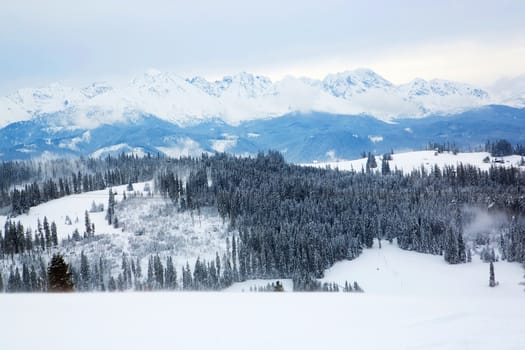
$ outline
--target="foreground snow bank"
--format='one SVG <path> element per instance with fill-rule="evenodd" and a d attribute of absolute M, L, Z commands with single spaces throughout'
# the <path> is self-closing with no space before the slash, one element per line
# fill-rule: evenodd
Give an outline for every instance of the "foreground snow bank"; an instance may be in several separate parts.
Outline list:
<path fill-rule="evenodd" d="M 288 348 L 299 349 L 351 348 L 358 349 L 441 349 L 448 350 L 521 349 L 525 349 L 525 325 L 523 321 L 525 310 L 525 296 L 518 298 L 498 298 L 489 301 L 485 298 L 390 297 L 366 294 L 335 293 L 124 293 L 120 294 L 20 295 L 3 295 L 0 299 L 0 328 L 2 332 L 0 339 L 0 349 L 75 349 L 79 350 L 106 349 L 280 349 Z"/>

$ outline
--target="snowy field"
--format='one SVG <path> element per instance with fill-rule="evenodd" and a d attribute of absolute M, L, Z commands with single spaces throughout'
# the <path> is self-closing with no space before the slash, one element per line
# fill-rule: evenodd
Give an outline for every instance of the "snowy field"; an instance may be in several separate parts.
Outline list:
<path fill-rule="evenodd" d="M 523 350 L 525 346 L 525 296 L 489 299 L 477 297 L 408 297 L 347 293 L 151 293 L 112 293 L 108 294 L 36 295 L 1 295 L 0 300 L 0 330 L 0 350 L 49 349 L 59 350 L 142 349 L 317 349 L 404 350 L 408 349 L 477 350 Z"/>
<path fill-rule="evenodd" d="M 455 155 L 449 152 L 437 153 L 433 151 L 413 151 L 415 152 L 397 153 L 393 153 L 393 160 L 389 161 L 390 168 L 393 172 L 396 168 L 406 173 L 416 169 L 420 169 L 423 164 L 427 170 L 437 164 L 441 170 L 445 165 L 452 166 L 456 166 L 461 163 L 476 166 L 483 170 L 488 170 L 491 165 L 513 166 L 518 167 L 522 157 L 516 155 L 504 157 L 499 157 L 498 160 L 503 160 L 503 163 L 493 163 L 494 157 L 491 157 L 489 153 L 485 152 L 479 152 L 459 153 Z M 341 160 L 330 162 L 323 162 L 304 164 L 303 165 L 323 168 L 328 167 L 341 170 L 352 170 L 359 171 L 366 168 L 367 158 L 352 160 Z M 381 156 L 376 156 L 376 161 L 378 166 L 376 170 L 381 171 Z M 488 156 L 492 160 L 488 163 L 483 162 L 483 159 Z"/>

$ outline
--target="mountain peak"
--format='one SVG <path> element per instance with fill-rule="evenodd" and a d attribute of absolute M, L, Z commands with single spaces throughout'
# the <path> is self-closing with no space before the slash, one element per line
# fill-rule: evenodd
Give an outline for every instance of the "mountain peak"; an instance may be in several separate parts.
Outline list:
<path fill-rule="evenodd" d="M 363 68 L 359 68 L 354 70 L 350 70 L 338 73 L 328 75 L 324 78 L 323 83 L 324 89 L 337 97 L 342 97 L 348 99 L 354 95 L 363 93 L 371 89 L 379 89 L 386 90 L 392 87 L 393 84 L 370 69 Z"/>
<path fill-rule="evenodd" d="M 464 83 L 457 82 L 449 80 L 439 79 L 426 80 L 419 78 L 417 78 L 408 83 L 401 85 L 400 89 L 407 92 L 409 98 L 413 98 L 419 96 L 424 96 L 435 95 L 444 97 L 449 96 L 458 96 L 478 98 L 484 100 L 488 99 L 488 93 L 483 90 Z"/>

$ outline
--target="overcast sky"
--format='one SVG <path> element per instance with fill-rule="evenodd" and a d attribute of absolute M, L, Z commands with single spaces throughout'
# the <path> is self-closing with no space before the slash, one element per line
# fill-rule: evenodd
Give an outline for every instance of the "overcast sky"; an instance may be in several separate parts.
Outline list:
<path fill-rule="evenodd" d="M 453 79 L 483 85 L 504 77 L 513 77 L 525 73 L 525 1 L 519 0 L 401 0 L 363 1 L 341 0 L 183 0 L 114 1 L 104 0 L 2 0 L 0 7 L 0 93 L 10 93 L 21 87 L 43 85 L 54 81 L 81 84 L 96 80 L 127 79 L 150 68 L 171 71 L 184 76 L 201 75 L 212 79 L 242 71 L 257 73 L 278 79 L 287 74 L 320 78 L 329 73 L 367 66 L 395 83 L 406 82 L 416 77 Z"/>

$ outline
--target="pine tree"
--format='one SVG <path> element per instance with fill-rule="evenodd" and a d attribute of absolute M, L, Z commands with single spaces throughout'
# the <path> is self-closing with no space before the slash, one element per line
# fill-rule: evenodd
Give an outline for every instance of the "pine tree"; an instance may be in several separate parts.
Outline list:
<path fill-rule="evenodd" d="M 44 233 L 45 237 L 45 242 L 46 248 L 48 248 L 52 246 L 51 235 L 51 233 L 47 217 L 44 217 L 43 224 Z"/>
<path fill-rule="evenodd" d="M 461 230 L 458 234 L 458 261 L 459 263 L 463 263 L 467 262 L 466 250 L 465 245 L 463 238 L 463 236 Z"/>
<path fill-rule="evenodd" d="M 383 157 L 382 161 L 381 168 L 382 175 L 387 175 L 391 173 L 391 172 L 388 160 Z"/>
<path fill-rule="evenodd" d="M 490 287 L 494 287 L 498 284 L 497 283 L 495 279 L 494 266 L 492 261 L 491 260 L 489 267 L 489 285 Z"/>
<path fill-rule="evenodd" d="M 31 292 L 32 290 L 31 284 L 30 275 L 29 269 L 26 263 L 23 263 L 22 270 L 22 290 L 25 292 Z"/>
<path fill-rule="evenodd" d="M 453 230 L 448 229 L 446 234 L 446 238 L 444 250 L 444 260 L 451 264 L 455 264 L 458 263 L 458 246 L 457 241 L 452 231 Z"/>
<path fill-rule="evenodd" d="M 109 280 L 108 287 L 108 291 L 113 292 L 117 290 L 117 284 L 113 276 L 111 276 Z"/>
<path fill-rule="evenodd" d="M 193 284 L 191 272 L 188 261 L 187 263 L 186 261 L 186 267 L 184 268 L 185 267 L 182 268 L 183 280 L 183 290 L 192 290 L 193 288 Z"/>
<path fill-rule="evenodd" d="M 463 224 L 461 212 L 459 208 L 459 207 L 456 208 L 455 219 L 455 224 L 457 232 L 457 262 L 460 263 L 465 263 L 467 259 L 466 258 L 466 250 L 464 241 L 463 236 Z"/>
<path fill-rule="evenodd" d="M 88 211 L 86 209 L 85 214 L 85 236 L 90 237 L 92 236 L 92 228 Z"/>
<path fill-rule="evenodd" d="M 60 254 L 54 254 L 49 265 L 48 270 L 49 292 L 68 292 L 73 291 L 74 286 L 71 277 L 71 273 L 68 265 Z"/>
<path fill-rule="evenodd" d="M 80 272 L 81 286 L 82 290 L 86 291 L 90 289 L 91 274 L 88 259 L 84 253 L 84 251 L 81 251 L 80 268 Z"/>
<path fill-rule="evenodd" d="M 9 292 L 15 293 L 18 292 L 22 291 L 23 286 L 22 281 L 18 267 L 16 267 L 15 273 L 11 268 L 10 274 L 8 279 L 7 290 Z"/>
<path fill-rule="evenodd" d="M 174 267 L 173 261 L 171 256 L 167 257 L 166 267 L 165 280 L 165 284 L 167 289 L 173 290 L 177 288 L 177 276 L 176 271 Z"/>
<path fill-rule="evenodd" d="M 57 227 L 55 222 L 53 221 L 51 224 L 51 241 L 53 246 L 57 246 L 58 244 L 58 240 Z"/>
<path fill-rule="evenodd" d="M 107 219 L 109 225 L 112 225 L 113 221 L 114 211 L 115 201 L 114 194 L 111 187 L 110 187 L 109 192 L 108 207 L 106 215 L 106 219 Z"/>
<path fill-rule="evenodd" d="M 36 272 L 34 265 L 31 266 L 30 276 L 31 286 L 32 286 L 32 290 L 37 292 L 42 291 L 41 281 L 39 279 Z"/>

